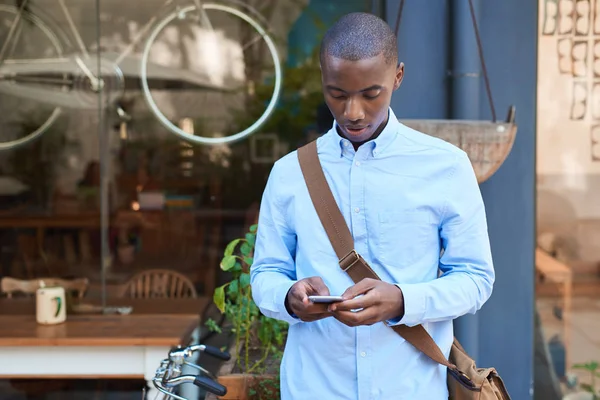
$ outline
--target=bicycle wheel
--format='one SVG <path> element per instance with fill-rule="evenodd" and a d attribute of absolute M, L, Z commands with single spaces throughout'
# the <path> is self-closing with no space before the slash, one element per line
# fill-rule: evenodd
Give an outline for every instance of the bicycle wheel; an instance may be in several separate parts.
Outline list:
<path fill-rule="evenodd" d="M 282 74 L 279 54 L 274 42 L 262 24 L 258 22 L 259 16 L 251 16 L 252 12 L 245 12 L 241 10 L 242 2 L 238 8 L 226 4 L 208 3 L 202 3 L 203 11 L 219 12 L 227 14 L 249 25 L 254 32 L 265 44 L 269 54 L 269 61 L 272 62 L 273 73 L 271 77 L 273 83 L 272 88 L 268 90 L 268 100 L 265 110 L 261 112 L 259 117 L 252 119 L 252 123 L 243 129 L 238 128 L 232 133 L 222 137 L 196 135 L 185 131 L 171 122 L 159 108 L 150 91 L 148 65 L 151 47 L 166 26 L 175 20 L 183 20 L 187 14 L 195 15 L 198 11 L 195 5 L 186 6 L 169 14 L 157 23 L 146 41 L 141 60 L 141 84 L 143 93 L 150 110 L 167 130 L 189 142 L 208 145 L 219 145 L 238 141 L 257 131 L 267 120 L 273 112 L 280 95 L 282 84 Z"/>
<path fill-rule="evenodd" d="M 12 85 L 10 74 L 3 74 L 2 66 L 14 61 L 10 57 L 18 47 L 19 52 L 26 53 L 28 49 L 24 46 L 18 46 L 18 40 L 24 25 L 28 30 L 29 38 L 36 43 L 47 46 L 45 50 L 54 57 L 61 58 L 65 49 L 64 42 L 68 47 L 68 40 L 59 32 L 52 28 L 32 11 L 24 12 L 14 6 L 1 4 L 0 9 L 0 37 L 8 38 L 11 27 L 13 32 L 11 42 L 0 43 L 0 49 L 6 47 L 4 61 L 0 60 L 0 85 Z M 39 137 L 51 127 L 58 119 L 62 111 L 60 107 L 54 107 L 43 115 L 38 127 L 19 134 L 15 134 L 15 130 L 9 127 L 16 125 L 13 121 L 4 123 L 4 117 L 0 117 L 0 150 L 11 150 L 31 142 Z M 11 102 L 15 109 L 21 110 L 26 109 L 22 102 L 6 100 L 0 100 L 1 114 L 7 117 L 14 113 L 6 109 Z M 19 18 L 20 23 L 12 25 Z M 2 30 L 2 26 L 6 27 L 6 31 Z M 4 20 L 9 22 L 3 25 Z"/>

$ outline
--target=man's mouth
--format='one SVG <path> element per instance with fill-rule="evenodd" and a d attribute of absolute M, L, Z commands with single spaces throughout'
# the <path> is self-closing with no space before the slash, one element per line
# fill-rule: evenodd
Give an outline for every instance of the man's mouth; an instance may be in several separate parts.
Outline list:
<path fill-rule="evenodd" d="M 347 132 L 353 135 L 359 135 L 363 133 L 368 129 L 368 125 L 365 125 L 361 126 L 345 126 Z"/>

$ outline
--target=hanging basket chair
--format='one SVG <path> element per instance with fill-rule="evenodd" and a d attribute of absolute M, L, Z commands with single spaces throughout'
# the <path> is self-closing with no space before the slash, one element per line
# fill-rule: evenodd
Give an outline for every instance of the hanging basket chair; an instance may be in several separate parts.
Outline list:
<path fill-rule="evenodd" d="M 491 177 L 500 167 L 509 155 L 515 140 L 517 129 L 515 122 L 515 107 L 510 105 L 507 117 L 504 122 L 497 121 L 495 108 L 493 100 L 479 33 L 472 0 L 469 0 L 470 12 L 474 30 L 489 103 L 492 116 L 492 121 L 478 120 L 440 119 L 400 119 L 401 123 L 420 132 L 442 139 L 460 148 L 466 152 L 473 166 L 478 182 L 482 183 Z M 405 0 L 401 0 L 397 16 L 395 32 L 397 37 Z"/>
<path fill-rule="evenodd" d="M 470 120 L 403 119 L 399 121 L 409 127 L 418 131 L 444 140 L 460 148 L 466 152 L 472 164 L 479 183 L 484 182 L 496 172 L 506 159 L 512 148 L 516 136 L 517 126 L 514 122 L 514 108 L 511 108 L 512 116 L 505 122 Z"/>

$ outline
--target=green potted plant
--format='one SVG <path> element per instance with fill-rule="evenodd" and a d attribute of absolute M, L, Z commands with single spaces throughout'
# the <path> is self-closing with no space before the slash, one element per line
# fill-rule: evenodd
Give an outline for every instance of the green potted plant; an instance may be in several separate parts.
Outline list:
<path fill-rule="evenodd" d="M 214 290 L 213 302 L 225 316 L 225 323 L 221 329 L 211 318 L 207 322 L 209 329 L 230 335 L 230 346 L 231 360 L 223 365 L 218 373 L 220 382 L 228 388 L 228 394 L 221 399 L 233 399 L 242 400 L 249 399 L 264 400 L 279 399 L 279 367 L 287 333 L 288 323 L 264 316 L 253 301 L 250 283 L 250 268 L 253 262 L 253 257 L 257 225 L 252 225 L 244 237 L 233 240 L 226 247 L 219 267 L 231 277 L 226 283 Z"/>

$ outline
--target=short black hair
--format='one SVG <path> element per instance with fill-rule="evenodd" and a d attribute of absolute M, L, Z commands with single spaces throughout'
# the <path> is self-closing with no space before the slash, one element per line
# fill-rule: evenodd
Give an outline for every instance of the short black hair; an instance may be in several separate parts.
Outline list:
<path fill-rule="evenodd" d="M 386 63 L 396 65 L 398 61 L 398 53 L 396 36 L 388 24 L 382 19 L 373 14 L 362 12 L 355 12 L 344 15 L 331 27 L 327 31 L 322 40 L 320 52 L 320 59 L 322 63 L 326 55 L 351 61 L 356 61 L 374 57 L 383 53 Z"/>

